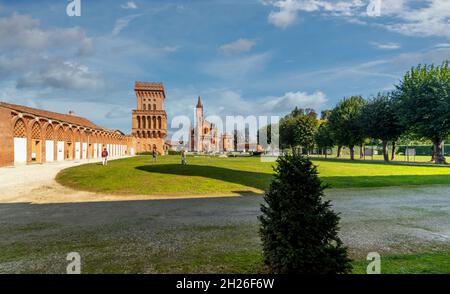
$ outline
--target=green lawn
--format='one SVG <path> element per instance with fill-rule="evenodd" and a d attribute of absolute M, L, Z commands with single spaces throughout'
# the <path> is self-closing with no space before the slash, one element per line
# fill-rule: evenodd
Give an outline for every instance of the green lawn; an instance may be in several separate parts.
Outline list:
<path fill-rule="evenodd" d="M 443 252 L 412 254 L 396 255 L 381 257 L 381 273 L 384 274 L 450 274 L 450 251 L 443 251 Z M 365 274 L 367 266 L 370 262 L 363 260 L 353 261 L 353 273 L 358 274 Z"/>
<path fill-rule="evenodd" d="M 254 157 L 242 158 L 189 157 L 187 166 L 181 165 L 179 156 L 167 156 L 158 158 L 158 163 L 152 163 L 150 157 L 146 156 L 137 157 L 111 161 L 107 167 L 97 164 L 82 165 L 64 170 L 56 178 L 59 183 L 77 189 L 89 191 L 123 194 L 150 195 L 222 195 L 243 194 L 251 192 L 261 193 L 268 185 L 272 177 L 274 163 L 261 162 L 259 158 Z M 352 162 L 341 160 L 329 160 L 315 159 L 321 178 L 333 188 L 381 187 L 411 185 L 431 185 L 435 184 L 450 185 L 450 168 L 445 166 L 411 165 L 394 163 Z"/>

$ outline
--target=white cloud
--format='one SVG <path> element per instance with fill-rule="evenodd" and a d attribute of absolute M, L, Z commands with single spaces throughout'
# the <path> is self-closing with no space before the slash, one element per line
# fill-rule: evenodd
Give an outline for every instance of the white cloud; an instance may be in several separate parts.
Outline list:
<path fill-rule="evenodd" d="M 439 43 L 441 44 L 437 44 L 432 48 L 450 48 L 450 43 Z"/>
<path fill-rule="evenodd" d="M 240 91 L 229 89 L 207 89 L 197 90 L 192 87 L 187 89 L 172 89 L 168 94 L 167 107 L 170 118 L 179 115 L 184 115 L 193 116 L 198 95 L 202 97 L 205 113 L 208 116 L 219 116 L 223 118 L 229 115 L 240 115 L 244 116 L 253 115 L 257 116 L 262 115 L 277 115 L 282 116 L 288 113 L 297 106 L 303 108 L 313 108 L 318 111 L 321 110 L 327 101 L 326 95 L 322 91 L 318 91 L 311 93 L 300 91 L 288 92 L 279 96 L 270 96 L 257 99 L 248 97 L 244 97 Z"/>
<path fill-rule="evenodd" d="M 271 53 L 261 53 L 248 56 L 238 57 L 233 58 L 229 57 L 221 58 L 202 65 L 202 71 L 210 75 L 221 78 L 228 79 L 241 79 L 251 74 L 257 73 L 263 69 L 271 58 Z"/>
<path fill-rule="evenodd" d="M 230 54 L 246 52 L 251 50 L 256 43 L 254 40 L 239 38 L 239 39 L 230 43 L 224 44 L 219 47 L 220 51 L 226 54 Z"/>
<path fill-rule="evenodd" d="M 270 110 L 276 113 L 286 113 L 290 111 L 296 107 L 305 108 L 321 109 L 321 108 L 327 101 L 326 95 L 322 91 L 317 91 L 311 94 L 304 92 L 299 91 L 295 92 L 286 92 L 283 96 L 277 97 L 271 97 L 267 99 L 265 103 L 262 104 L 262 108 L 268 111 Z"/>
<path fill-rule="evenodd" d="M 112 36 L 116 36 L 120 34 L 120 32 L 124 29 L 135 19 L 141 15 L 128 15 L 130 16 L 123 17 L 116 20 L 114 27 L 112 31 Z"/>
<path fill-rule="evenodd" d="M 23 15 L 15 13 L 11 15 L 12 16 L 0 18 L 0 36 L 1 44 L 0 51 L 11 49 L 12 50 L 30 50 L 28 51 L 57 49 L 66 50 L 69 48 L 76 48 L 79 54 L 84 54 L 92 52 L 93 48 L 93 42 L 91 38 L 88 38 L 82 29 L 78 27 L 50 29 L 45 30 L 40 27 L 40 21 L 28 15 Z"/>
<path fill-rule="evenodd" d="M 37 73 L 36 71 L 29 72 L 19 79 L 17 85 L 18 88 L 44 88 L 48 87 L 58 89 L 87 90 L 94 90 L 103 86 L 103 82 L 99 76 L 91 72 L 87 66 L 70 61 L 65 61 L 61 62 L 53 62 L 49 64 L 44 68 L 40 69 Z"/>
<path fill-rule="evenodd" d="M 40 25 L 40 21 L 28 15 L 14 14 L 0 19 L 0 77 L 7 81 L 13 81 L 21 89 L 27 88 L 80 89 L 93 89 L 102 86 L 102 78 L 88 70 L 87 66 L 80 63 L 75 64 L 71 61 L 81 56 L 88 57 L 94 53 L 94 41 L 88 37 L 82 29 L 78 27 L 44 29 Z"/>
<path fill-rule="evenodd" d="M 121 8 L 126 9 L 137 9 L 138 7 L 134 1 L 129 1 L 125 4 L 121 5 Z"/>
<path fill-rule="evenodd" d="M 413 36 L 437 36 L 450 37 L 450 1 L 446 0 L 426 0 L 422 1 L 410 0 L 381 0 L 381 15 L 378 17 L 370 17 L 367 13 L 367 7 L 370 1 L 356 0 L 339 0 L 335 1 L 327 0 L 264 0 L 263 4 L 275 7 L 269 14 L 268 21 L 274 25 L 281 28 L 285 28 L 294 24 L 298 18 L 300 13 L 304 13 L 319 12 L 325 16 L 341 17 L 347 21 L 357 24 L 372 24 L 404 35 Z"/>
<path fill-rule="evenodd" d="M 268 17 L 268 21 L 278 27 L 285 28 L 295 23 L 298 18 L 298 13 L 302 11 L 305 12 L 311 12 L 322 11 L 330 13 L 333 15 L 353 16 L 356 8 L 361 8 L 365 3 L 361 0 L 344 0 L 340 1 L 314 0 L 267 0 L 263 2 L 266 5 L 271 5 L 278 9 L 275 11 L 271 11 Z"/>
<path fill-rule="evenodd" d="M 384 43 L 372 42 L 371 44 L 377 48 L 379 49 L 386 50 L 394 50 L 402 48 L 400 47 L 402 46 L 398 43 L 394 43 L 392 42 Z"/>

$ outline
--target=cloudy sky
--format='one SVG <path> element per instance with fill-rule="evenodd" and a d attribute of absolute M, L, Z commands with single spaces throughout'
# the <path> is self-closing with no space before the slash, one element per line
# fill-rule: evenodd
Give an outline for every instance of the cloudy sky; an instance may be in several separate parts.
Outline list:
<path fill-rule="evenodd" d="M 341 97 L 357 94 L 369 97 L 380 91 L 390 90 L 410 67 L 419 63 L 439 63 L 450 58 L 450 0 L 381 0 L 380 11 L 373 4 L 380 0 L 239 0 L 145 1 L 81 0 L 81 17 L 69 17 L 66 13 L 67 0 L 39 1 L 0 1 L 0 100 L 67 113 L 70 109 L 105 127 L 116 128 L 129 132 L 131 127 L 130 114 L 136 103 L 133 91 L 134 81 L 163 81 L 167 91 L 166 109 L 170 118 L 180 114 L 192 115 L 197 95 L 202 95 L 207 115 L 283 115 L 296 106 L 314 108 L 318 111 L 332 107 Z"/>

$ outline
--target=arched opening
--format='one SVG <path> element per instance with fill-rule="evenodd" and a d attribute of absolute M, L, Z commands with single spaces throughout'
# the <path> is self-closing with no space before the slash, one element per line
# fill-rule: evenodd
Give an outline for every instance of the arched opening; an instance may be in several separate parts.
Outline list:
<path fill-rule="evenodd" d="M 15 124 L 13 132 L 14 136 L 14 162 L 15 164 L 20 163 L 26 163 L 27 161 L 27 151 L 26 126 L 23 120 L 22 119 L 18 119 Z"/>
<path fill-rule="evenodd" d="M 73 135 L 73 131 L 69 128 L 68 128 L 65 133 L 65 149 L 64 147 L 65 157 L 63 157 L 67 160 L 73 160 L 74 156 L 73 155 L 74 146 L 73 145 L 74 140 Z"/>
<path fill-rule="evenodd" d="M 148 128 L 151 129 L 152 128 L 151 123 L 151 116 L 149 116 L 147 117 L 148 123 Z"/>
<path fill-rule="evenodd" d="M 142 128 L 141 127 L 141 121 L 140 116 L 137 116 L 138 129 Z"/>
<path fill-rule="evenodd" d="M 161 129 L 162 127 L 162 121 L 160 115 L 158 118 L 158 129 Z"/>
<path fill-rule="evenodd" d="M 35 122 L 32 127 L 31 132 L 31 145 L 32 143 L 31 150 L 31 161 L 37 163 L 41 163 L 42 161 L 42 147 L 41 128 L 40 124 L 37 122 Z"/>
<path fill-rule="evenodd" d="M 64 141 L 65 137 L 64 131 L 62 126 L 59 126 L 56 132 L 57 147 L 56 145 L 56 160 L 59 161 L 63 161 L 64 159 L 64 154 L 65 146 Z"/>
<path fill-rule="evenodd" d="M 54 132 L 53 127 L 50 123 L 46 128 L 45 133 L 45 161 L 48 162 L 53 162 L 54 160 L 54 154 L 55 150 L 54 141 Z"/>
<path fill-rule="evenodd" d="M 21 119 L 20 119 L 16 121 L 14 128 L 14 137 L 21 138 L 26 138 L 26 127 L 24 121 Z"/>

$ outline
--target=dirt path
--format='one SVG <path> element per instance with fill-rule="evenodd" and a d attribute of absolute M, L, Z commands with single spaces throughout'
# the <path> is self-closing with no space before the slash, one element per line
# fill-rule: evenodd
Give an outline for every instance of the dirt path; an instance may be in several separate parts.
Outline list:
<path fill-rule="evenodd" d="M 59 185 L 55 180 L 56 175 L 63 169 L 88 163 L 96 163 L 100 164 L 101 160 L 89 160 L 69 161 L 50 163 L 42 165 L 38 164 L 34 165 L 21 165 L 13 167 L 8 167 L 0 168 L 0 203 L 32 203 L 36 204 L 78 202 L 109 200 L 114 200 L 114 198 L 107 195 L 103 195 L 73 190 Z"/>
<path fill-rule="evenodd" d="M 63 162 L 51 163 L 43 165 L 25 165 L 13 167 L 0 168 L 0 203 L 20 203 L 43 204 L 72 203 L 112 201 L 149 200 L 178 199 L 205 198 L 223 197 L 223 195 L 214 196 L 206 195 L 192 195 L 170 196 L 146 195 L 116 195 L 79 191 L 68 188 L 58 184 L 55 180 L 56 175 L 63 169 L 88 163 L 96 163 L 100 164 L 100 160 L 81 160 L 79 161 Z"/>

